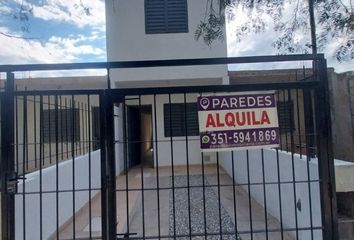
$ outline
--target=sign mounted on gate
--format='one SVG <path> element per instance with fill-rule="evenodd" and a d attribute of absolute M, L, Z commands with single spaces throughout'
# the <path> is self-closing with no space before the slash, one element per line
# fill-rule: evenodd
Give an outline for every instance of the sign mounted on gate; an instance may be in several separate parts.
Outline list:
<path fill-rule="evenodd" d="M 220 95 L 203 95 L 198 97 L 198 113 L 201 151 L 206 152 L 227 151 L 234 150 L 279 147 L 279 129 L 276 100 L 274 91 L 264 91 L 262 92 L 249 92 L 231 93 Z"/>

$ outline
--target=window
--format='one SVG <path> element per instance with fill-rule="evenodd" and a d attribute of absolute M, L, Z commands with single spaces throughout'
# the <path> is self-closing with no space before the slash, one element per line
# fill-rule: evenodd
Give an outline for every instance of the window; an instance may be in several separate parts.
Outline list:
<path fill-rule="evenodd" d="M 188 136 L 195 136 L 199 135 L 198 116 L 197 107 L 196 103 L 176 103 L 172 104 L 164 104 L 164 131 L 165 137 L 171 137 L 171 129 L 172 131 L 172 136 L 186 136 L 186 119 L 187 121 L 187 132 Z M 187 114 L 185 118 L 185 113 Z"/>
<path fill-rule="evenodd" d="M 75 108 L 76 109 L 58 109 L 57 121 L 58 131 L 57 130 L 58 136 L 58 142 L 71 142 L 73 139 L 75 143 L 80 140 L 80 120 L 79 109 Z M 43 111 L 43 143 L 56 143 L 56 109 L 48 109 Z M 74 125 L 74 130 L 73 128 Z"/>
<path fill-rule="evenodd" d="M 282 102 L 278 102 L 277 105 L 278 114 L 279 126 L 281 133 L 288 133 L 295 130 L 294 117 L 294 106 L 293 101 L 284 101 Z"/>
<path fill-rule="evenodd" d="M 187 0 L 145 0 L 145 22 L 146 34 L 171 33 L 181 33 L 188 32 L 188 19 L 187 4 Z"/>

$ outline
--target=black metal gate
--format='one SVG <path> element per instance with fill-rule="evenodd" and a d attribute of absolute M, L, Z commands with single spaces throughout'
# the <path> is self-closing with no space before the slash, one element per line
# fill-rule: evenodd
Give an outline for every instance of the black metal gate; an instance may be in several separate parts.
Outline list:
<path fill-rule="evenodd" d="M 336 199 L 335 194 L 326 62 L 322 55 L 295 55 L 239 58 L 204 59 L 57 65 L 1 66 L 0 71 L 7 72 L 6 89 L 1 95 L 1 193 L 2 239 L 159 239 L 163 238 L 184 239 L 337 239 Z M 15 88 L 13 71 L 39 70 L 105 68 L 109 70 L 115 68 L 153 67 L 287 61 L 313 61 L 314 67 L 309 75 L 300 74 L 295 81 L 287 82 L 209 86 L 114 89 L 96 90 L 66 90 L 38 91 Z M 276 92 L 281 141 L 279 148 L 228 152 L 200 153 L 196 109 L 196 97 L 201 94 L 258 91 L 272 90 Z"/>

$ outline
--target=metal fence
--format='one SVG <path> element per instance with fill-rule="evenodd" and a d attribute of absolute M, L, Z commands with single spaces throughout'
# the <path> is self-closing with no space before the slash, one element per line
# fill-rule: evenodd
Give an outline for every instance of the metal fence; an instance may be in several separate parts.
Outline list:
<path fill-rule="evenodd" d="M 8 72 L 6 91 L 1 94 L 1 143 L 2 239 L 223 239 L 335 239 L 337 235 L 336 204 L 326 70 L 326 62 L 322 55 L 296 55 L 292 56 L 268 56 L 260 57 L 100 63 L 47 65 L 0 66 L 0 71 Z M 131 68 L 287 61 L 306 61 L 313 61 L 314 67 L 311 76 L 303 76 L 292 82 L 206 86 L 85 90 L 15 91 L 13 71 L 103 68 Z M 246 150 L 210 153 L 200 153 L 194 106 L 198 95 L 208 94 L 257 91 L 273 90 L 276 94 L 280 133 L 280 147 L 273 149 Z M 112 85 L 108 76 L 108 86 Z"/>

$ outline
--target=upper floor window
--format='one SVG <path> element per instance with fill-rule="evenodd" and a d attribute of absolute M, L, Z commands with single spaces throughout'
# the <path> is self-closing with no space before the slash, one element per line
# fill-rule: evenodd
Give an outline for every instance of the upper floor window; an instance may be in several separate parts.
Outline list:
<path fill-rule="evenodd" d="M 188 19 L 187 4 L 187 0 L 145 0 L 145 24 L 146 34 L 169 33 L 181 33 L 188 32 Z"/>

